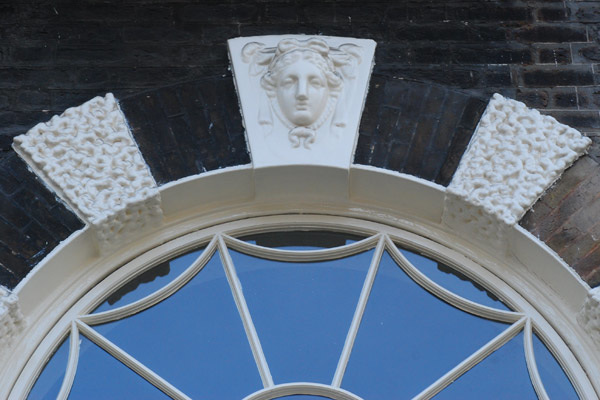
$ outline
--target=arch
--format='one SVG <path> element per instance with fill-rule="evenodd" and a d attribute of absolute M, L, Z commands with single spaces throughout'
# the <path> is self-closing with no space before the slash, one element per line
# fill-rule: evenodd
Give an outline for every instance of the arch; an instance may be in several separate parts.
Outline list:
<path fill-rule="evenodd" d="M 28 161 L 31 167 L 87 225 L 52 250 L 3 300 L 9 312 L 0 313 L 9 333 L 0 350 L 17 349 L 7 356 L 0 373 L 11 383 L 46 333 L 74 302 L 110 273 L 146 251 L 194 231 L 254 217 L 293 215 L 306 221 L 331 216 L 383 223 L 424 237 L 452 249 L 504 279 L 537 308 L 567 342 L 586 371 L 592 376 L 597 374 L 600 363 L 594 346 L 598 346 L 597 296 L 581 278 L 547 246 L 517 224 L 529 207 L 590 144 L 575 131 L 514 101 L 495 95 L 491 102 L 424 83 L 384 80 L 388 97 L 378 89 L 383 82 L 378 77 L 371 86 L 375 93 L 367 102 L 365 116 L 358 128 L 358 112 L 354 116 L 356 126 L 347 129 L 358 137 L 355 153 L 351 153 L 356 137 L 345 145 L 346 155 L 327 158 L 328 149 L 306 162 L 278 157 L 257 162 L 258 152 L 244 151 L 242 121 L 237 118 L 237 101 L 230 81 L 224 97 L 236 103 L 218 109 L 223 115 L 236 114 L 222 124 L 235 125 L 236 144 L 221 131 L 222 148 L 238 146 L 236 159 L 213 164 L 210 173 L 182 148 L 176 149 L 184 160 L 171 175 L 169 158 L 155 158 L 156 152 L 170 154 L 162 149 L 160 140 L 148 141 L 148 136 L 169 131 L 163 121 L 152 115 L 164 93 L 162 89 L 126 100 L 119 105 L 111 95 L 93 100 L 35 127 L 30 133 L 16 139 L 14 149 Z M 65 124 L 76 136 L 66 149 L 89 150 L 89 131 L 93 131 L 121 150 L 111 158 L 91 156 L 84 159 L 91 184 L 84 196 L 70 189 L 61 175 L 75 176 L 77 168 L 57 162 L 65 150 L 52 141 Z M 430 171 L 414 159 L 422 156 L 433 160 L 437 154 L 430 147 L 398 159 L 385 155 L 385 163 L 373 156 L 373 148 L 392 150 L 394 143 L 372 143 L 363 127 L 372 127 L 382 121 L 390 136 L 401 133 L 397 125 L 412 125 L 410 149 L 417 148 L 420 141 L 446 140 L 443 161 L 429 162 Z M 493 142 L 492 151 L 520 156 L 523 150 L 509 141 L 513 138 L 528 143 L 522 132 L 539 136 L 551 148 L 540 156 L 517 160 L 529 168 L 522 181 L 494 177 L 494 171 L 510 169 L 514 158 L 502 156 L 496 166 L 480 150 Z M 432 116 L 424 111 L 431 106 L 441 122 L 453 110 L 461 118 L 448 117 L 439 127 L 415 128 Z M 98 195 L 105 188 L 107 176 L 125 183 L 110 188 L 110 196 Z M 502 194 L 472 190 L 482 186 L 502 184 Z M 377 106 L 380 99 L 385 107 L 396 107 L 388 121 Z M 440 93 L 454 106 L 447 110 L 435 100 Z M 516 190 L 523 181 L 535 184 L 517 197 Z M 505 142 L 496 140 L 495 135 L 508 131 L 512 136 Z M 48 146 L 43 146 L 33 135 L 47 136 Z M 211 79 L 197 85 L 216 89 Z M 128 165 L 135 165 L 136 174 L 127 173 Z M 392 103 L 404 95 L 402 107 Z M 420 101 L 411 100 L 426 88 Z M 125 204 L 112 205 L 114 198 Z"/>
<path fill-rule="evenodd" d="M 443 247 L 448 247 L 481 265 L 509 284 L 539 310 L 566 342 L 589 375 L 595 377 L 599 363 L 590 338 L 577 322 L 575 317 L 586 298 L 588 287 L 570 268 L 536 239 L 517 225 L 508 230 L 509 253 L 499 253 L 495 243 L 478 241 L 475 246 L 470 238 L 459 235 L 442 222 L 445 189 L 438 185 L 410 176 L 370 167 L 352 166 L 348 172 L 348 179 L 331 193 L 322 191 L 329 181 L 331 172 L 329 167 L 313 167 L 309 169 L 314 178 L 313 184 L 301 186 L 293 193 L 279 191 L 277 179 L 261 180 L 250 165 L 217 171 L 178 181 L 160 188 L 165 220 L 163 225 L 150 232 L 142 232 L 129 244 L 108 255 L 100 256 L 96 248 L 94 236 L 89 227 L 75 234 L 53 251 L 14 291 L 20 298 L 21 309 L 26 319 L 37 322 L 28 325 L 13 344 L 14 351 L 2 373 L 5 379 L 14 381 L 32 353 L 58 319 L 80 298 L 104 278 L 120 266 L 146 251 L 194 231 L 215 229 L 220 224 L 254 217 L 302 215 L 304 223 L 317 223 L 325 216 L 332 215 L 382 223 L 426 237 Z M 288 176 L 306 173 L 306 167 L 288 167 L 270 171 Z M 41 358 L 33 363 L 44 364 Z"/>

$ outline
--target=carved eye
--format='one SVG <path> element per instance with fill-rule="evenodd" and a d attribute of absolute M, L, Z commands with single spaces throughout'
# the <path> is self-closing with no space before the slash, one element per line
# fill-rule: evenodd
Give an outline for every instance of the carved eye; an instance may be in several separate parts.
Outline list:
<path fill-rule="evenodd" d="M 287 77 L 280 82 L 280 86 L 281 86 L 285 88 L 290 88 L 295 85 L 296 80 L 292 77 Z"/>
<path fill-rule="evenodd" d="M 323 82 L 318 78 L 316 77 L 314 77 L 310 79 L 310 85 L 316 88 L 320 88 L 324 86 Z"/>

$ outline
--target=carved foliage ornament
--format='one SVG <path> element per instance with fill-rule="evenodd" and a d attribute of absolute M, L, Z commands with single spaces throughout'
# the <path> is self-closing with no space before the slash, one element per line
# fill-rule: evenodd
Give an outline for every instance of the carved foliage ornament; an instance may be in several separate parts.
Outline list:
<path fill-rule="evenodd" d="M 323 39 L 313 37 L 305 40 L 290 38 L 283 39 L 274 47 L 268 47 L 262 43 L 252 42 L 245 45 L 242 50 L 242 60 L 249 64 L 251 76 L 260 76 L 260 86 L 265 91 L 261 95 L 258 119 L 259 124 L 268 135 L 273 129 L 273 112 L 289 131 L 288 138 L 294 148 L 300 147 L 309 148 L 315 142 L 317 130 L 331 117 L 331 132 L 336 136 L 346 125 L 345 113 L 348 108 L 346 102 L 352 97 L 355 88 L 356 68 L 361 61 L 361 48 L 354 44 L 345 44 L 333 49 Z"/>

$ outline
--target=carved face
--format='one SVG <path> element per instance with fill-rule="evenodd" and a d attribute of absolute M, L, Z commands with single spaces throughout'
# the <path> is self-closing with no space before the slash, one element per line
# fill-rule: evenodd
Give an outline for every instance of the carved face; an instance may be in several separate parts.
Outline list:
<path fill-rule="evenodd" d="M 316 122 L 326 107 L 329 95 L 329 89 L 326 77 L 319 68 L 309 61 L 301 59 L 287 66 L 280 72 L 279 77 L 276 83 L 276 90 L 277 100 L 281 110 L 285 117 L 296 126 L 308 126 Z"/>

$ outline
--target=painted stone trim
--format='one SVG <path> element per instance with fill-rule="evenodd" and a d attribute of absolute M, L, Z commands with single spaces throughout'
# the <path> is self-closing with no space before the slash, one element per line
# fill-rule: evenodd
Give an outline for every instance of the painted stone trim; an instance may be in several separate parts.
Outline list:
<path fill-rule="evenodd" d="M 242 60 L 250 64 L 250 76 L 260 75 L 261 87 L 268 98 L 270 104 L 262 104 L 258 115 L 259 123 L 269 134 L 273 127 L 272 111 L 282 123 L 289 129 L 288 138 L 292 147 L 298 147 L 302 145 L 309 150 L 316 139 L 316 132 L 335 111 L 330 127 L 331 131 L 345 127 L 347 108 L 339 98 L 342 93 L 345 101 L 352 92 L 357 65 L 361 62 L 362 47 L 348 43 L 332 49 L 322 38 L 312 37 L 305 40 L 290 38 L 283 39 L 274 47 L 266 47 L 263 43 L 251 42 L 245 45 L 242 50 Z"/>
<path fill-rule="evenodd" d="M 285 165 L 324 165 L 347 169 L 350 165 L 358 134 L 358 128 L 371 74 L 376 43 L 371 40 L 340 37 L 293 35 L 234 38 L 228 41 L 229 51 L 253 164 L 257 168 Z"/>
<path fill-rule="evenodd" d="M 24 328 L 26 323 L 20 309 L 17 296 L 7 289 L 7 288 L 0 286 L 0 364 L 3 364 L 8 356 L 7 352 L 11 349 L 10 345 L 15 337 L 19 335 Z"/>
<path fill-rule="evenodd" d="M 599 349 L 600 349 L 600 287 L 590 290 L 590 291 L 580 311 L 577 316 L 577 319 L 579 323 L 588 333 Z"/>
<path fill-rule="evenodd" d="M 448 187 L 443 217 L 445 223 L 452 227 L 464 226 L 475 237 L 497 238 L 502 243 L 504 227 L 516 224 L 539 197 L 573 162 L 585 152 L 591 141 L 576 130 L 557 121 L 553 117 L 543 115 L 520 102 L 495 94 L 490 101 L 453 178 Z"/>
<path fill-rule="evenodd" d="M 157 186 L 130 132 L 125 119 L 114 96 L 110 93 L 103 97 L 97 97 L 77 107 L 67 109 L 64 113 L 34 127 L 27 133 L 14 138 L 13 146 L 39 176 L 85 221 L 96 230 L 100 250 L 106 251 L 126 242 L 129 235 L 159 224 L 162 220 L 161 202 Z"/>

